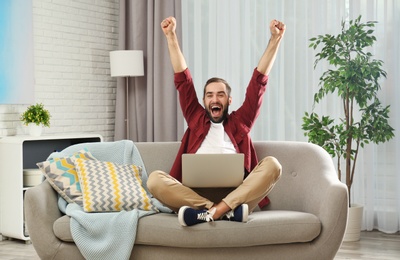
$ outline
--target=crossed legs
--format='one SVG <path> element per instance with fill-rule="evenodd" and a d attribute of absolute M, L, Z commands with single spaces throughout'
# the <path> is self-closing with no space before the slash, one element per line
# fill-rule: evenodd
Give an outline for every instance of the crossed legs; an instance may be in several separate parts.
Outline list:
<path fill-rule="evenodd" d="M 237 207 L 242 204 L 248 204 L 251 213 L 257 205 L 272 189 L 281 176 L 281 164 L 273 157 L 264 157 L 258 164 L 242 183 L 242 184 L 235 189 L 210 189 L 198 190 L 192 189 L 183 185 L 177 180 L 166 173 L 161 171 L 155 171 L 150 174 L 147 184 L 148 188 L 155 198 L 177 213 L 182 206 L 188 206 L 195 209 L 210 209 L 214 207 L 216 211 L 214 215 L 215 219 L 219 218 L 229 211 Z M 222 200 L 215 202 L 211 200 L 216 198 L 215 193 L 219 193 Z"/>

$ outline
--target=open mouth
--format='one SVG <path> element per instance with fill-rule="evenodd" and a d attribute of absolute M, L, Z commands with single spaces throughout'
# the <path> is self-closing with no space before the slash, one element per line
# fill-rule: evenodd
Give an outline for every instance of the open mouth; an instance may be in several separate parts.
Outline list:
<path fill-rule="evenodd" d="M 209 106 L 207 112 L 208 116 L 209 116 L 211 121 L 215 123 L 221 123 L 224 119 L 227 114 L 227 109 L 220 103 L 212 103 L 214 104 L 209 104 Z"/>
<path fill-rule="evenodd" d="M 218 116 L 221 114 L 222 108 L 220 105 L 212 105 L 210 110 L 213 117 Z"/>

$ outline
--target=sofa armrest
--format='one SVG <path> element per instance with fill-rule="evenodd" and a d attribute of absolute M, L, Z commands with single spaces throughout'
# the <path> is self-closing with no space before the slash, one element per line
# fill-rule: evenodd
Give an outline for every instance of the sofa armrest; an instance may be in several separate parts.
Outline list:
<path fill-rule="evenodd" d="M 50 185 L 47 180 L 39 185 L 29 189 L 25 192 L 24 205 L 26 224 L 28 228 L 30 238 L 36 251 L 41 259 L 52 259 L 57 252 L 57 250 L 60 246 L 61 242 L 54 234 L 53 229 L 53 225 L 56 220 L 62 216 L 62 214 L 58 208 L 58 197 L 56 192 Z"/>
<path fill-rule="evenodd" d="M 267 156 L 273 156 L 278 159 L 282 166 L 282 176 L 269 195 L 271 202 L 267 209 L 288 210 L 292 210 L 308 212 L 317 215 L 327 200 L 325 198 L 330 197 L 329 200 L 334 201 L 337 199 L 341 201 L 342 197 L 330 196 L 328 192 L 331 189 L 338 189 L 340 194 L 346 197 L 347 193 L 346 186 L 338 180 L 331 156 L 325 150 L 318 146 L 310 143 L 285 141 L 267 142 L 259 141 L 254 143 L 259 160 Z"/>
<path fill-rule="evenodd" d="M 331 156 L 322 148 L 313 144 L 302 142 L 289 142 L 256 142 L 254 143 L 259 159 L 268 156 L 275 156 L 282 165 L 282 176 L 269 195 L 271 202 L 266 208 L 266 210 L 291 210 L 312 213 L 320 219 L 322 227 L 321 233 L 313 242 L 320 251 L 325 247 L 330 247 L 334 246 L 338 249 L 343 238 L 347 221 L 348 205 L 348 197 L 346 185 L 339 180 Z"/>

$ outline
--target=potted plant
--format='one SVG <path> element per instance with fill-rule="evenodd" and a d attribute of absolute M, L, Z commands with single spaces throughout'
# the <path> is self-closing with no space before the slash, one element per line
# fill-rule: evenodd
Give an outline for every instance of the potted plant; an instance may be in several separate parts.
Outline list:
<path fill-rule="evenodd" d="M 365 23 L 361 23 L 361 15 L 347 23 L 342 20 L 340 33 L 336 36 L 327 34 L 318 36 L 310 39 L 310 48 L 322 47 L 319 53 L 315 55 L 314 69 L 320 61 L 326 60 L 330 64 L 330 68 L 321 75 L 319 85 L 319 90 L 314 96 L 314 106 L 321 101 L 323 97 L 329 94 L 337 95 L 343 107 L 343 116 L 335 119 L 328 116 L 320 116 L 314 112 L 304 114 L 302 128 L 310 142 L 320 145 L 330 154 L 337 159 L 338 178 L 342 180 L 341 163 L 342 157 L 345 161 L 345 182 L 348 188 L 349 204 L 351 208 L 351 188 L 353 183 L 358 155 L 361 147 L 371 142 L 377 144 L 385 142 L 394 137 L 394 130 L 389 124 L 389 106 L 383 106 L 378 98 L 378 92 L 381 88 L 379 80 L 386 77 L 386 72 L 382 69 L 383 61 L 373 59 L 371 53 L 367 50 L 376 40 L 373 28 L 376 22 L 370 21 Z"/>
<path fill-rule="evenodd" d="M 49 127 L 50 125 L 50 118 L 51 116 L 48 110 L 45 109 L 43 104 L 41 103 L 37 103 L 37 104 L 29 106 L 26 111 L 21 114 L 21 118 L 20 119 L 23 123 L 25 125 L 29 127 L 29 131 L 30 135 L 35 136 L 40 136 L 42 131 L 42 126 Z"/>

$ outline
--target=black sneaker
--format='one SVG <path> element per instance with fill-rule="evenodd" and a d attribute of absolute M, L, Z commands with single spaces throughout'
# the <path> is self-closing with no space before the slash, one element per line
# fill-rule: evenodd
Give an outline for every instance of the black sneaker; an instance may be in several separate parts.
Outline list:
<path fill-rule="evenodd" d="M 196 210 L 191 208 L 187 206 L 184 206 L 179 209 L 178 216 L 179 223 L 183 226 L 190 226 L 201 223 L 215 221 L 213 220 L 213 216 L 214 214 L 216 209 L 213 209 L 210 213 L 209 211 L 205 209 L 201 210 Z"/>
<path fill-rule="evenodd" d="M 247 222 L 248 218 L 248 206 L 247 204 L 243 204 L 225 214 L 224 218 L 222 219 L 226 219 L 230 221 L 243 222 Z"/>

